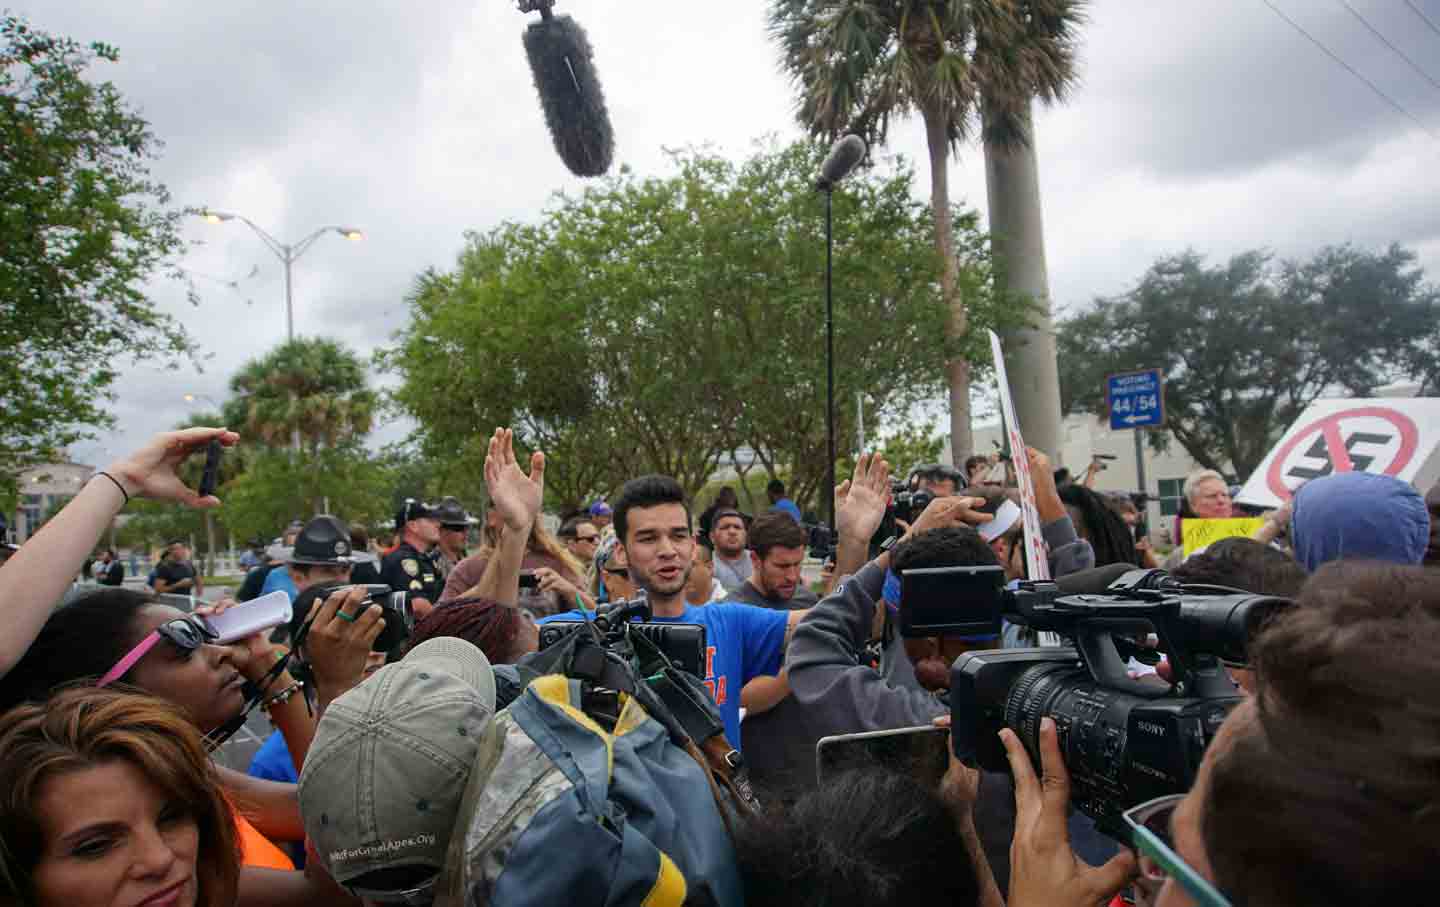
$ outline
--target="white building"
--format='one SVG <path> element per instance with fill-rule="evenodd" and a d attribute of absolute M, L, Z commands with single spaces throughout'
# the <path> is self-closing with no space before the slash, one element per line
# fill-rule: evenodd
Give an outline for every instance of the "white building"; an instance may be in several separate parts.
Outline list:
<path fill-rule="evenodd" d="M 8 519 L 12 529 L 12 539 L 17 543 L 25 541 L 37 530 L 44 519 L 58 511 L 68 499 L 76 495 L 95 472 L 95 468 L 87 465 L 66 462 L 62 463 L 37 465 L 21 472 L 18 481 L 18 508 Z"/>

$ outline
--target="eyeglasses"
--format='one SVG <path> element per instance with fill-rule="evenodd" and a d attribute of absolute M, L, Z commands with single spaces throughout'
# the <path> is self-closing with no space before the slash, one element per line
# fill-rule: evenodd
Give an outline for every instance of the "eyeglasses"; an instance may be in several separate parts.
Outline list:
<path fill-rule="evenodd" d="M 1124 821 L 1130 826 L 1132 842 L 1138 853 L 1140 873 L 1149 881 L 1158 885 L 1173 877 L 1200 907 L 1231 907 L 1231 901 L 1212 884 L 1184 861 L 1173 848 L 1170 838 L 1170 826 L 1172 814 L 1185 795 L 1175 794 L 1154 799 L 1134 807 L 1122 814 Z"/>
<path fill-rule="evenodd" d="M 583 535 L 585 536 L 577 535 L 576 537 L 576 541 L 594 544 L 598 542 L 601 537 L 597 534 L 592 535 Z"/>
<path fill-rule="evenodd" d="M 604 572 L 609 575 L 616 576 L 629 580 L 630 576 L 630 573 L 628 569 L 623 567 L 619 568 L 615 568 L 605 567 Z"/>
<path fill-rule="evenodd" d="M 123 677 L 130 670 L 163 639 L 169 642 L 185 653 L 193 652 L 208 642 L 218 639 L 218 635 L 205 624 L 190 618 L 176 618 L 162 624 L 146 636 L 114 665 L 98 682 L 97 687 L 104 687 Z"/>

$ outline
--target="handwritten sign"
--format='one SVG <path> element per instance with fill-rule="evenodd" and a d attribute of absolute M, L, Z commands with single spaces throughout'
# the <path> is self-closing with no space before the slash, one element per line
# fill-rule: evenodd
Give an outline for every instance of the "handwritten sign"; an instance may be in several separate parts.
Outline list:
<path fill-rule="evenodd" d="M 1009 445 L 1021 495 L 1027 571 L 1030 580 L 1047 580 L 1051 578 L 1048 563 L 1048 548 L 1043 539 L 1032 477 L 1030 471 L 1026 447 L 1016 418 L 1008 382 L 1000 339 L 993 331 L 989 331 L 1003 416 L 1008 434 Z"/>
<path fill-rule="evenodd" d="M 1183 552 L 1187 558 L 1193 554 L 1224 538 L 1237 537 L 1250 537 L 1265 523 L 1263 518 L 1202 519 L 1187 517 L 1182 522 L 1183 540 Z"/>

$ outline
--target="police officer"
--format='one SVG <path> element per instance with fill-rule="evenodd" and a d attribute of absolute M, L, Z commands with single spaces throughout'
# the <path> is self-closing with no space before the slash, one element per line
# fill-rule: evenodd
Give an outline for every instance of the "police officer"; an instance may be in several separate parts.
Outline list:
<path fill-rule="evenodd" d="M 381 567 L 381 582 L 390 586 L 393 590 L 410 592 L 414 614 L 417 620 L 427 615 L 438 601 L 443 588 L 441 572 L 432 556 L 439 540 L 440 522 L 433 507 L 408 497 L 396 515 L 396 530 L 401 543 L 383 559 Z"/>
<path fill-rule="evenodd" d="M 479 522 L 468 515 L 456 497 L 446 496 L 434 510 L 440 523 L 439 541 L 433 555 L 442 573 L 442 589 L 444 580 L 459 562 L 467 556 L 466 548 L 470 526 Z"/>

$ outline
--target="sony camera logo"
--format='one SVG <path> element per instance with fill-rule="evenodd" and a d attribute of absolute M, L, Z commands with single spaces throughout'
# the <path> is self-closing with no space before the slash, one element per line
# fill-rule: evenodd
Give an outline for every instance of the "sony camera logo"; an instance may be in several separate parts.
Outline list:
<path fill-rule="evenodd" d="M 1143 721 L 1137 721 L 1137 728 L 1141 731 L 1157 737 L 1164 737 L 1166 732 L 1165 726 L 1159 723 L 1141 720 Z"/>

